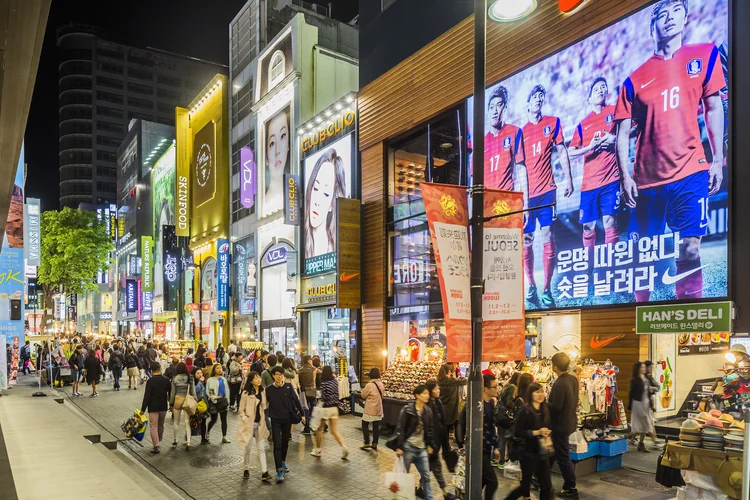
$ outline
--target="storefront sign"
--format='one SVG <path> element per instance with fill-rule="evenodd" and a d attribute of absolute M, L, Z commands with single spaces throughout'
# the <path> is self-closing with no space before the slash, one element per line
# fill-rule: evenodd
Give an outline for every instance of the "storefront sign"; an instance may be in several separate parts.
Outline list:
<path fill-rule="evenodd" d="M 340 135 L 348 133 L 354 128 L 356 120 L 355 111 L 349 110 L 340 115 L 322 122 L 310 135 L 306 135 L 302 140 L 302 151 L 306 152 L 315 146 L 324 147 L 326 141 Z"/>
<path fill-rule="evenodd" d="M 229 244 L 229 240 L 221 238 L 217 240 L 217 274 L 218 278 L 217 303 L 217 309 L 221 311 L 227 311 L 229 308 L 229 263 L 230 257 Z"/>
<path fill-rule="evenodd" d="M 255 302 L 257 282 L 254 243 L 254 237 L 252 236 L 235 243 L 232 261 L 234 265 L 235 272 L 234 283 L 232 287 L 232 296 L 235 297 L 235 305 L 241 315 L 246 315 L 253 314 L 255 310 Z"/>
<path fill-rule="evenodd" d="M 162 336 L 166 335 L 166 329 L 167 323 L 165 322 L 156 322 L 156 334 Z"/>
<path fill-rule="evenodd" d="M 189 113 L 187 109 L 176 107 L 176 135 L 177 151 L 176 155 L 175 198 L 176 232 L 177 236 L 184 237 L 190 237 L 189 219 L 190 215 L 190 160 L 188 152 L 188 137 L 190 132 L 189 121 Z"/>
<path fill-rule="evenodd" d="M 637 307 L 636 333 L 641 334 L 666 333 L 683 333 L 687 332 L 706 333 L 712 333 L 731 332 L 733 309 L 731 302 L 727 302 L 683 304 L 675 305 L 645 306 Z"/>
<path fill-rule="evenodd" d="M 148 292 L 153 291 L 153 238 L 150 236 L 141 236 L 141 251 L 142 273 L 142 290 Z"/>
<path fill-rule="evenodd" d="M 486 222 L 484 227 L 483 260 L 485 291 L 483 298 L 483 321 L 482 334 L 483 340 L 482 361 L 511 361 L 525 358 L 525 329 L 523 271 L 523 216 L 520 212 L 523 208 L 523 193 L 487 189 L 485 194 L 484 203 L 484 217 L 490 217 L 512 212 L 518 212 L 504 217 L 497 217 Z"/>
<path fill-rule="evenodd" d="M 179 248 L 176 233 L 175 226 L 171 225 L 162 225 L 162 254 L 161 258 L 163 263 L 163 311 L 177 311 L 178 305 L 179 278 L 181 271 L 181 248 Z"/>
<path fill-rule="evenodd" d="M 142 303 L 141 312 L 144 314 L 150 314 L 153 310 L 153 292 L 142 292 L 142 300 L 141 305 Z"/>
<path fill-rule="evenodd" d="M 338 198 L 336 205 L 337 234 L 336 236 L 338 263 L 336 275 L 337 291 L 338 291 L 336 304 L 338 308 L 349 309 L 360 309 L 361 303 L 361 200 L 346 198 Z"/>
<path fill-rule="evenodd" d="M 109 204 L 109 223 L 110 237 L 113 242 L 117 242 L 117 206 L 114 204 Z"/>
<path fill-rule="evenodd" d="M 678 351 L 678 355 L 705 354 L 712 354 L 730 350 L 730 333 L 724 332 L 722 333 L 682 333 L 677 335 Z"/>
<path fill-rule="evenodd" d="M 40 266 L 40 257 L 41 231 L 40 227 L 41 223 L 40 218 L 40 200 L 36 198 L 27 198 L 25 208 L 26 212 L 25 217 L 24 229 L 27 233 L 24 237 L 25 244 L 24 249 L 25 251 L 26 265 L 33 266 Z"/>
<path fill-rule="evenodd" d="M 422 183 L 422 189 L 425 207 L 436 261 L 446 327 L 448 354 L 448 362 L 466 362 L 471 360 L 471 330 L 470 265 L 468 231 L 468 205 L 466 187 L 429 183 Z"/>
<path fill-rule="evenodd" d="M 335 274 L 329 274 L 302 279 L 302 291 L 300 299 L 300 304 L 321 303 L 335 303 L 337 294 L 336 279 Z"/>
<path fill-rule="evenodd" d="M 135 279 L 127 279 L 125 284 L 126 306 L 126 311 L 129 313 L 135 312 L 137 309 L 137 283 Z"/>
<path fill-rule="evenodd" d="M 299 188 L 300 184 L 299 176 L 291 174 L 284 174 L 284 207 L 285 223 L 289 225 L 298 226 L 300 223 L 300 192 Z"/>
<path fill-rule="evenodd" d="M 193 160 L 194 170 L 191 172 L 192 178 L 195 182 L 192 193 L 194 205 L 197 209 L 214 198 L 216 191 L 216 177 L 215 125 L 213 121 L 209 121 L 202 129 L 195 134 L 193 142 Z"/>
<path fill-rule="evenodd" d="M 421 284 L 429 281 L 429 264 L 422 260 L 413 260 L 408 258 L 401 262 L 394 262 L 392 273 L 392 280 L 394 284 Z"/>
<path fill-rule="evenodd" d="M 247 146 L 240 149 L 240 171 L 241 175 L 240 196 L 240 203 L 245 208 L 253 208 L 255 201 L 255 196 L 257 187 L 257 166 L 254 160 L 254 155 L 252 149 Z"/>
<path fill-rule="evenodd" d="M 337 240 L 338 226 L 337 207 L 340 199 L 352 197 L 353 159 L 353 134 L 349 134 L 335 142 L 307 156 L 303 162 L 303 173 L 305 182 L 304 213 L 304 275 L 315 275 L 335 270 L 337 265 Z"/>
<path fill-rule="evenodd" d="M 136 276 L 138 273 L 138 257 L 135 255 L 129 255 L 128 258 L 128 263 L 127 272 L 128 276 Z"/>
<path fill-rule="evenodd" d="M 262 267 L 267 267 L 279 264 L 286 263 L 288 254 L 287 248 L 285 246 L 280 245 L 270 248 L 266 253 L 262 263 Z"/>

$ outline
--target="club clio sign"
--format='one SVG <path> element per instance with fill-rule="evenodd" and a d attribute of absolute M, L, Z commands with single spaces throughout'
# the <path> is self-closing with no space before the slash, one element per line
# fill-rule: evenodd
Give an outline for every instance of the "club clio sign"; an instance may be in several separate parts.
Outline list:
<path fill-rule="evenodd" d="M 255 202 L 255 198 L 257 181 L 257 166 L 254 160 L 254 155 L 251 148 L 246 146 L 240 149 L 240 167 L 241 175 L 240 198 L 241 205 L 245 208 L 252 208 Z"/>
<path fill-rule="evenodd" d="M 343 114 L 333 118 L 328 121 L 324 121 L 308 135 L 302 139 L 302 151 L 303 153 L 317 146 L 322 147 L 326 141 L 344 134 L 350 131 L 356 123 L 356 116 L 355 112 L 351 110 L 347 110 Z"/>
<path fill-rule="evenodd" d="M 300 180 L 299 176 L 291 174 L 284 174 L 285 189 L 284 194 L 285 201 L 284 206 L 285 220 L 285 224 L 297 226 L 300 224 Z"/>
<path fill-rule="evenodd" d="M 217 301 L 217 309 L 221 311 L 227 311 L 229 307 L 229 263 L 230 258 L 229 247 L 229 241 L 226 239 L 217 239 L 218 280 Z"/>

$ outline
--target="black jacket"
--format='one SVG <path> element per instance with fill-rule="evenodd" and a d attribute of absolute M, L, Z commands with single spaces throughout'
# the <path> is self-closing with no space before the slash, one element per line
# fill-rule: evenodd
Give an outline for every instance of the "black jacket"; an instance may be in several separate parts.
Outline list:
<path fill-rule="evenodd" d="M 631 411 L 633 401 L 641 401 L 644 389 L 650 387 L 650 382 L 648 378 L 644 379 L 638 377 L 631 379 L 629 394 L 628 410 Z M 653 398 L 649 394 L 649 404 L 651 409 L 655 409 L 654 404 Z"/>
<path fill-rule="evenodd" d="M 274 420 L 289 421 L 292 410 L 298 413 L 302 414 L 302 409 L 300 401 L 290 384 L 284 384 L 280 387 L 273 384 L 265 388 L 268 405 L 267 413 L 270 419 Z"/>
<path fill-rule="evenodd" d="M 541 413 L 536 411 L 531 406 L 524 405 L 519 411 L 516 417 L 514 435 L 515 437 L 525 439 L 524 454 L 528 456 L 535 456 L 539 455 L 539 437 L 533 435 L 533 431 L 539 430 L 543 427 L 548 427 L 548 424 L 543 417 Z"/>
<path fill-rule="evenodd" d="M 411 402 L 402 408 L 399 416 L 398 425 L 398 436 L 396 442 L 396 449 L 404 449 L 405 444 L 417 428 L 417 414 L 415 402 Z M 425 447 L 429 446 L 436 450 L 436 444 L 433 432 L 433 415 L 429 405 L 425 405 L 421 415 L 424 434 Z"/>
<path fill-rule="evenodd" d="M 122 369 L 125 365 L 125 361 L 123 353 L 119 350 L 114 350 L 110 355 L 108 366 L 110 370 L 115 369 Z"/>
<path fill-rule="evenodd" d="M 158 411 L 167 411 L 170 392 L 171 390 L 171 384 L 170 380 L 162 375 L 155 375 L 146 382 L 145 392 L 141 408 L 141 411 L 157 412 Z"/>
<path fill-rule="evenodd" d="M 483 454 L 491 454 L 497 443 L 497 438 L 496 427 L 498 426 L 497 417 L 495 409 L 495 403 L 491 399 L 484 402 L 483 415 Z M 467 434 L 467 409 L 465 405 L 459 416 L 456 434 L 456 439 L 460 447 L 463 447 Z"/>
<path fill-rule="evenodd" d="M 433 429 L 433 437 L 436 445 L 433 452 L 437 453 L 441 448 L 446 450 L 450 449 L 448 445 L 448 433 L 446 427 L 445 416 L 442 402 L 438 399 L 431 399 L 429 405 L 432 413 Z"/>
<path fill-rule="evenodd" d="M 128 368 L 138 368 L 138 369 L 142 368 L 140 361 L 137 355 L 133 354 L 127 354 L 124 359 L 125 359 L 125 367 Z"/>
<path fill-rule="evenodd" d="M 548 401 L 551 425 L 551 430 L 557 432 L 571 434 L 577 429 L 577 420 L 576 409 L 578 404 L 579 384 L 578 379 L 574 376 L 568 373 L 562 373 L 552 386 Z"/>

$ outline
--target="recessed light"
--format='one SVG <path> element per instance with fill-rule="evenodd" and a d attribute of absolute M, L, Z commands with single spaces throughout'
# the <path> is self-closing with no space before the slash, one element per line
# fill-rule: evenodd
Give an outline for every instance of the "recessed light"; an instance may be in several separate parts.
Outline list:
<path fill-rule="evenodd" d="M 452 145 L 454 144 L 447 142 L 445 142 L 440 144 L 440 148 L 444 149 L 448 149 L 454 146 Z"/>

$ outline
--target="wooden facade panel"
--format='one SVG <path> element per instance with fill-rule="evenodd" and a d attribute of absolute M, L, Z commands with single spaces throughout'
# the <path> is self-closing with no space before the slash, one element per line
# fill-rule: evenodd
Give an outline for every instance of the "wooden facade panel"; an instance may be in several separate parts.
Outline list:
<path fill-rule="evenodd" d="M 473 16 L 466 19 L 369 85 L 362 89 L 359 96 L 360 130 L 360 147 L 363 151 L 376 143 L 403 133 L 465 99 L 472 93 L 473 57 Z M 518 23 L 489 23 L 487 39 L 487 82 L 496 82 L 571 44 L 617 19 L 651 2 L 651 0 L 597 0 L 571 16 L 559 12 L 555 2 L 545 2 L 532 16 Z"/>

